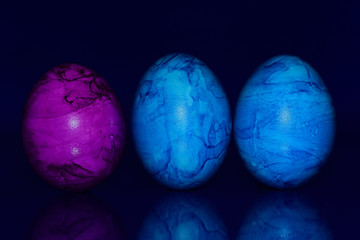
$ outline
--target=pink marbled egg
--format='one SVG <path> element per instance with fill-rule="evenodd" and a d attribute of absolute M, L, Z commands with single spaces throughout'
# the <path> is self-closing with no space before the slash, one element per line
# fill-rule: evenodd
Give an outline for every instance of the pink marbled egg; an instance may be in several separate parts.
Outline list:
<path fill-rule="evenodd" d="M 34 87 L 25 106 L 22 125 L 22 134 L 25 151 L 31 164 L 37 173 L 49 183 L 59 188 L 72 191 L 82 191 L 95 186 L 111 174 L 116 167 L 122 154 L 125 142 L 125 126 L 124 119 L 120 105 L 112 90 L 103 78 L 93 71 L 83 66 L 75 64 L 60 64 L 44 74 Z"/>

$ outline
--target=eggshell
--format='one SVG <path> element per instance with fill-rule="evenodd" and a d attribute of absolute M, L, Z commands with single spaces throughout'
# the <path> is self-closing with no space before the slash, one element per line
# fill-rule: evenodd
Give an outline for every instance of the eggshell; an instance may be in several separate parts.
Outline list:
<path fill-rule="evenodd" d="M 120 105 L 113 92 L 103 78 L 93 71 L 83 66 L 75 64 L 60 64 L 44 74 L 34 87 L 25 106 L 22 125 L 23 144 L 30 163 L 38 174 L 48 182 L 56 187 L 72 191 L 81 191 L 91 188 L 99 183 L 112 173 L 119 161 L 125 142 L 125 125 Z"/>
<path fill-rule="evenodd" d="M 228 102 L 224 92 L 216 77 L 206 65 L 196 58 L 190 55 L 181 53 L 167 55 L 151 66 L 142 79 L 136 95 L 133 113 L 133 133 L 137 150 L 147 171 L 157 180 L 168 187 L 178 189 L 185 189 L 197 187 L 207 181 L 215 172 L 222 162 L 226 152 L 230 137 L 231 129 L 231 120 Z"/>
<path fill-rule="evenodd" d="M 265 184 L 277 188 L 288 188 L 295 187 L 303 183 L 316 174 L 325 161 L 332 148 L 335 131 L 335 114 L 330 95 L 321 78 L 312 67 L 305 62 L 294 56 L 282 55 L 271 59 L 260 66 L 246 84 L 240 95 L 237 105 L 234 122 L 235 136 L 238 148 L 247 168 L 259 180 Z"/>

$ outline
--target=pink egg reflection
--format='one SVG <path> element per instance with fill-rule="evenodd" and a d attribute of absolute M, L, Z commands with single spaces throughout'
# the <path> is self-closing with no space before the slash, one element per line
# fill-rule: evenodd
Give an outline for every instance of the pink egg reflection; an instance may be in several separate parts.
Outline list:
<path fill-rule="evenodd" d="M 72 191 L 82 191 L 95 186 L 111 174 L 116 167 L 122 154 L 125 142 L 125 125 L 121 107 L 112 90 L 103 78 L 93 71 L 83 66 L 75 64 L 62 64 L 53 68 L 42 76 L 40 80 L 36 83 L 25 105 L 22 127 L 23 144 L 29 160 L 36 172 L 49 183 L 59 188 Z"/>

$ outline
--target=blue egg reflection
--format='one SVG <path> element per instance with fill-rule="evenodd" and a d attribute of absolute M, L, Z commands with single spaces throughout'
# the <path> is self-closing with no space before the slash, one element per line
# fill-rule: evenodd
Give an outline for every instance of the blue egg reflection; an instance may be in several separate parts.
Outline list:
<path fill-rule="evenodd" d="M 34 220 L 29 234 L 30 239 L 39 240 L 62 240 L 66 239 L 89 240 L 107 239 L 108 240 L 120 240 L 125 239 L 123 230 L 118 217 L 111 209 L 98 199 L 89 194 L 82 195 L 72 194 L 61 196 L 48 204 L 42 209 Z"/>
<path fill-rule="evenodd" d="M 285 193 L 281 192 L 273 195 L 268 196 L 263 199 L 251 210 L 241 228 L 239 233 L 238 240 L 258 240 L 281 239 L 285 240 L 290 239 L 301 240 L 305 239 L 310 240 L 314 239 L 319 240 L 327 240 L 332 239 L 332 235 L 324 217 L 320 214 L 318 210 L 310 204 L 307 200 L 300 196 L 293 193 Z"/>
<path fill-rule="evenodd" d="M 193 239 L 200 240 L 204 239 L 219 240 L 228 239 L 227 232 L 225 226 L 219 217 L 215 213 L 208 203 L 203 198 L 185 193 L 170 195 L 158 204 L 149 212 L 144 221 L 138 235 L 138 240 L 168 240 L 172 239 L 181 240 L 186 240 Z"/>

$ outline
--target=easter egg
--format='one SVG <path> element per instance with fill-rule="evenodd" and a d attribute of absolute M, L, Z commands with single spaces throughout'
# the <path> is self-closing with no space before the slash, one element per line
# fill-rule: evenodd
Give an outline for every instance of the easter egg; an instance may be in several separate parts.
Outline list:
<path fill-rule="evenodd" d="M 298 194 L 285 192 L 278 192 L 275 194 L 271 194 L 260 199 L 249 212 L 245 217 L 236 240 L 271 240 L 275 239 L 290 240 L 301 240 L 305 239 L 310 240 L 329 240 L 333 239 L 332 232 L 328 223 L 324 216 L 309 200 Z"/>
<path fill-rule="evenodd" d="M 222 87 L 213 73 L 205 64 L 193 56 L 180 53 L 165 56 L 152 65 L 143 77 L 135 97 L 133 113 L 133 132 L 136 148 L 146 170 L 157 180 L 168 187 L 176 189 L 187 189 L 199 186 L 207 181 L 216 171 L 222 162 L 226 152 L 231 132 L 231 120 L 228 102 Z"/>
<path fill-rule="evenodd" d="M 59 188 L 72 191 L 83 191 L 95 186 L 111 174 L 118 164 L 125 142 L 125 124 L 120 105 L 112 90 L 102 77 L 93 71 L 83 66 L 75 64 L 62 64 L 53 68 L 43 75 L 33 88 L 26 103 L 23 116 L 22 129 L 23 145 L 29 161 L 36 172 L 49 183 Z"/>
<path fill-rule="evenodd" d="M 290 188 L 298 186 L 314 176 L 324 164 L 333 144 L 335 131 L 335 114 L 330 95 L 324 83 L 318 74 L 309 64 L 294 56 L 282 55 L 273 58 L 262 64 L 250 78 L 243 88 L 237 104 L 234 123 L 235 137 L 240 154 L 246 166 L 253 175 L 264 184 L 277 188 Z"/>
<path fill-rule="evenodd" d="M 203 240 L 207 239 L 220 240 L 226 240 L 230 239 L 225 226 L 222 220 L 214 210 L 209 202 L 199 196 L 190 194 L 181 194 L 179 192 L 176 194 L 168 195 L 158 203 L 154 205 L 144 219 L 137 235 L 137 240 L 177 239 L 190 239 Z"/>

